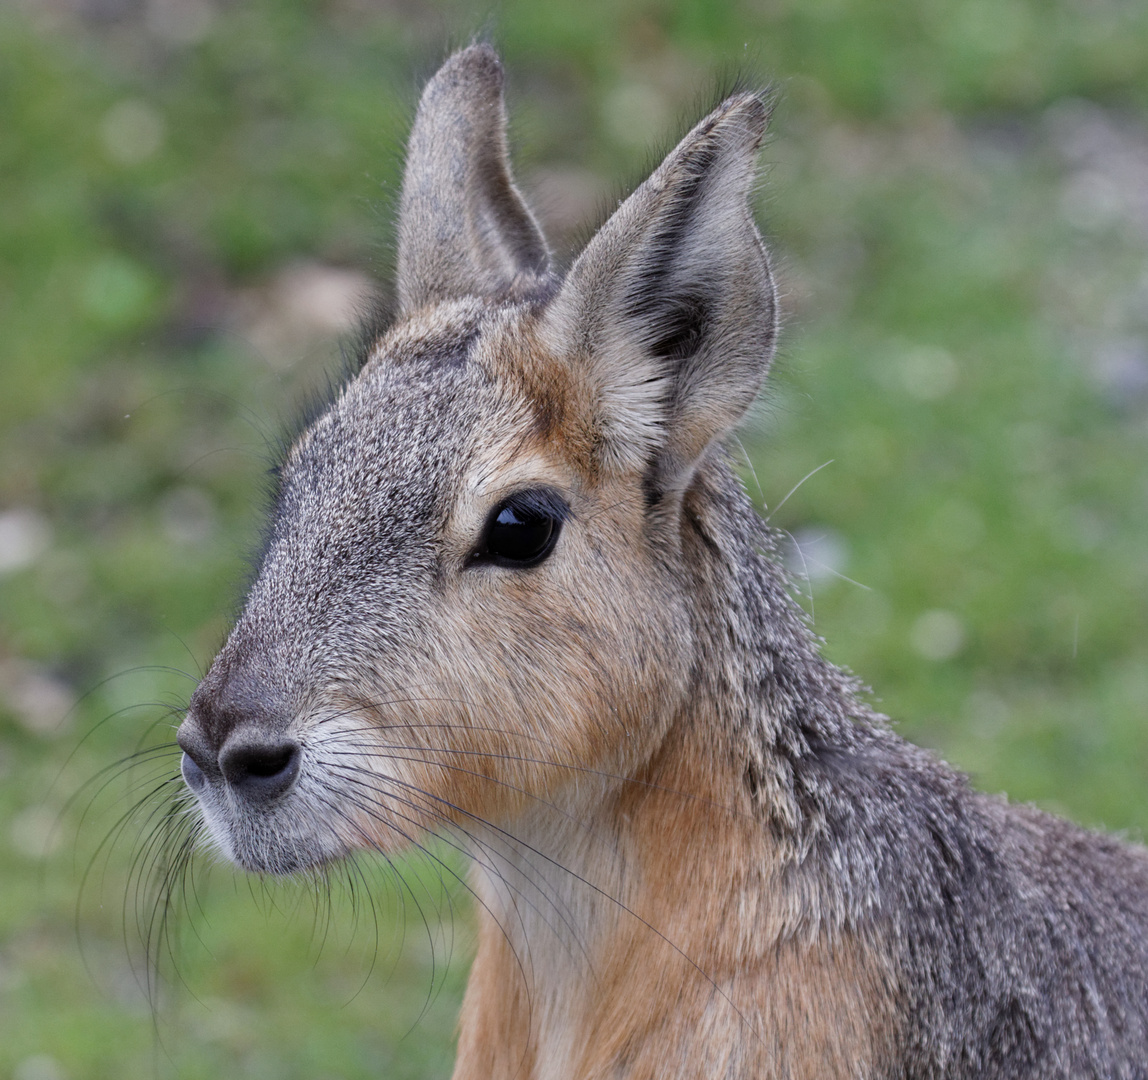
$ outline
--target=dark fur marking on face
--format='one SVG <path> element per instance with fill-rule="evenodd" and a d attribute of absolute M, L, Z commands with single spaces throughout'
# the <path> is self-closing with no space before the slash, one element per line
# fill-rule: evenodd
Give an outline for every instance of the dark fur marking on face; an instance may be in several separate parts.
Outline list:
<path fill-rule="evenodd" d="M 432 370 L 456 370 L 466 367 L 479 335 L 479 325 L 473 324 L 458 336 L 430 337 L 406 345 L 399 356 L 388 357 L 386 362 L 400 364 L 404 366 L 420 365 Z"/>
<path fill-rule="evenodd" d="M 534 415 L 533 434 L 540 439 L 546 439 L 561 427 L 566 417 L 567 410 L 562 395 L 551 388 L 546 388 L 537 394 L 534 401 Z"/>

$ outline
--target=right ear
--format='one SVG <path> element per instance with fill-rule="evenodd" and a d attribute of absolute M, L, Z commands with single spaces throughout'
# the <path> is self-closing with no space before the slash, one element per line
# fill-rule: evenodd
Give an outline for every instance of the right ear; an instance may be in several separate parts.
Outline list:
<path fill-rule="evenodd" d="M 749 204 L 756 173 L 756 157 L 768 117 L 767 103 L 759 95 L 744 93 L 732 96 L 687 134 L 649 179 L 628 198 L 587 245 L 545 311 L 541 329 L 550 354 L 562 356 L 582 378 L 599 460 L 605 466 L 643 470 L 647 496 L 653 503 L 669 492 L 683 491 L 706 448 L 732 430 L 754 400 L 768 369 L 776 334 L 774 287 L 764 247 Z"/>
<path fill-rule="evenodd" d="M 502 68 L 494 49 L 481 43 L 454 54 L 429 82 L 422 95 L 410 138 L 400 206 L 397 286 L 400 311 L 407 313 L 425 305 L 465 296 L 514 297 L 530 292 L 547 272 L 548 252 L 543 236 L 513 183 L 508 163 Z"/>

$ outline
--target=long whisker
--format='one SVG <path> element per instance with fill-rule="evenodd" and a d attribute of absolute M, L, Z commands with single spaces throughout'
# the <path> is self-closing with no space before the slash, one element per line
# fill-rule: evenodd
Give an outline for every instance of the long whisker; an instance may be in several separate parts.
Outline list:
<path fill-rule="evenodd" d="M 369 744 L 348 742 L 347 746 L 370 753 L 380 745 L 384 748 L 404 751 L 452 754 L 547 766 L 618 781 L 694 800 L 738 817 L 746 817 L 743 812 L 709 798 L 624 774 L 543 758 L 533 758 L 487 751 L 429 747 L 425 745 L 409 746 L 373 741 Z M 414 731 L 429 730 L 479 732 L 508 736 L 512 739 L 554 745 L 552 741 L 514 729 L 482 724 L 474 724 L 462 719 L 451 723 L 401 722 L 388 719 L 383 725 L 365 721 L 360 726 L 341 729 L 340 735 L 368 734 L 377 739 L 381 732 L 393 729 Z M 388 698 L 375 702 L 365 701 L 333 713 L 325 713 L 315 720 L 316 727 L 367 710 L 380 709 L 392 704 L 451 704 L 469 706 L 467 700 L 444 697 L 405 696 L 401 698 Z M 483 778 L 498 782 L 484 774 Z"/>
<path fill-rule="evenodd" d="M 764 1044 L 762 1035 L 709 973 L 663 932 L 608 891 L 520 838 L 489 821 L 472 813 L 444 798 L 422 791 L 423 795 L 442 803 L 454 812 L 468 818 L 501 835 L 514 844 L 519 845 L 603 898 L 633 918 L 667 945 L 709 983 L 716 993 L 723 998 L 751 1033 Z"/>
<path fill-rule="evenodd" d="M 811 478 L 823 469 L 834 462 L 835 459 L 830 459 L 810 471 L 798 481 L 770 512 L 765 518 L 766 523 L 771 521 L 773 515 L 779 511 L 789 499 L 793 495 Z"/>
<path fill-rule="evenodd" d="M 346 740 L 344 749 L 323 752 L 351 756 L 376 756 L 383 759 L 425 764 L 479 777 L 492 783 L 522 792 L 508 783 L 485 773 L 475 772 L 438 761 L 429 761 L 416 757 L 404 757 L 389 751 L 397 751 L 401 753 L 454 755 L 506 762 L 538 765 L 625 783 L 691 800 L 740 818 L 749 817 L 744 812 L 704 796 L 619 773 L 553 760 L 481 750 L 469 750 L 461 748 L 395 744 L 375 741 L 355 743 Z M 526 792 L 532 798 L 556 809 L 554 804 Z M 364 732 L 378 734 L 377 729 L 363 728 Z M 427 725 L 433 727 L 449 727 L 449 725 Z"/>
<path fill-rule="evenodd" d="M 431 850 L 418 841 L 413 831 L 409 834 L 390 820 L 379 818 L 381 823 L 401 838 L 411 848 L 420 852 L 440 866 L 466 890 L 490 917 L 508 943 L 525 986 L 531 986 L 522 958 L 514 947 L 514 942 L 496 913 L 490 909 L 481 896 L 448 864 L 436 857 Z M 323 800 L 336 816 L 343 820 L 358 833 L 365 846 L 381 854 L 390 862 L 385 853 L 379 850 L 377 843 L 368 835 L 338 806 Z M 410 821 L 417 831 L 421 831 L 417 822 Z M 373 807 L 365 806 L 363 810 L 373 812 Z M 439 839 L 449 843 L 441 834 L 436 834 Z M 399 873 L 399 880 L 404 880 Z"/>

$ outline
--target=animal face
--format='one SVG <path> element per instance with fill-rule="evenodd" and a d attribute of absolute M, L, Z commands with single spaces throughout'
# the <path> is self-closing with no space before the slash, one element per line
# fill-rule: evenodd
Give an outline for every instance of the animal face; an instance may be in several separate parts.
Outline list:
<path fill-rule="evenodd" d="M 530 799 L 547 799 L 593 772 L 625 773 L 657 735 L 683 691 L 681 673 L 689 629 L 673 585 L 675 558 L 647 527 L 641 476 L 596 474 L 578 447 L 544 432 L 543 405 L 526 390 L 542 347 L 529 341 L 538 314 L 527 305 L 495 312 L 465 302 L 424 325 L 402 327 L 379 343 L 362 373 L 286 455 L 267 551 L 239 622 L 193 699 L 180 737 L 188 756 L 183 770 L 223 851 L 250 870 L 290 871 L 366 847 L 391 850 L 446 821 L 505 820 Z"/>
<path fill-rule="evenodd" d="M 692 478 L 717 441 L 749 406 L 766 371 L 774 334 L 772 283 L 746 200 L 766 113 L 752 94 L 732 99 L 703 121 L 600 231 L 563 281 L 547 271 L 544 242 L 508 176 L 499 66 L 481 46 L 455 56 L 427 87 L 412 136 L 400 218 L 399 318 L 369 347 L 362 370 L 286 455 L 264 556 L 236 627 L 194 696 L 180 732 L 184 777 L 198 798 L 212 837 L 226 855 L 251 870 L 291 873 L 365 847 L 390 852 L 445 824 L 506 823 L 533 803 L 562 807 L 593 798 L 648 759 L 689 689 L 695 620 L 682 536 Z"/>

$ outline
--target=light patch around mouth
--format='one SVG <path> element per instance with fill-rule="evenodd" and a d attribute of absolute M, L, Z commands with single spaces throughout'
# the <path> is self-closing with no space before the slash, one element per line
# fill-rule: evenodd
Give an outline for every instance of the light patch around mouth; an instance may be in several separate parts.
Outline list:
<path fill-rule="evenodd" d="M 204 820 L 206 845 L 237 866 L 251 872 L 287 875 L 317 868 L 363 850 L 387 854 L 409 845 L 412 834 L 426 825 L 411 820 L 408 791 L 413 790 L 412 780 L 400 762 L 373 747 L 376 726 L 358 713 L 341 711 L 336 718 L 297 732 L 303 755 L 298 778 L 292 789 L 269 805 L 250 804 L 218 780 L 211 780 L 193 794 Z"/>

